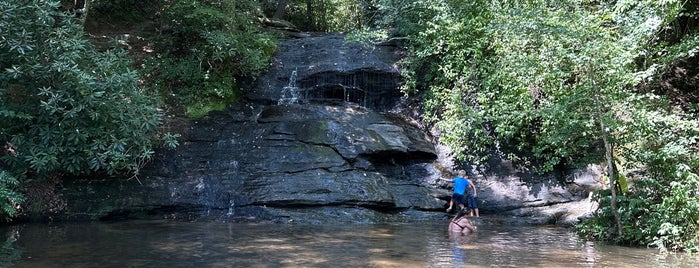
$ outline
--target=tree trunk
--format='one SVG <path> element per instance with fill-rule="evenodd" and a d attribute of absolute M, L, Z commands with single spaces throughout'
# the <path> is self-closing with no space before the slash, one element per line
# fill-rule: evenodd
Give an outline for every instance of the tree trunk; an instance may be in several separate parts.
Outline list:
<path fill-rule="evenodd" d="M 620 216 L 617 207 L 617 176 L 616 171 L 614 167 L 613 148 L 612 144 L 608 140 L 604 124 L 600 120 L 600 126 L 601 124 L 603 135 L 602 133 L 603 140 L 605 147 L 605 156 L 607 164 L 607 169 L 611 194 L 611 209 L 615 219 L 617 227 L 617 233 L 619 236 L 623 236 L 623 230 Z"/>
<path fill-rule="evenodd" d="M 284 19 L 285 15 L 285 11 L 287 4 L 288 0 L 278 0 L 277 3 L 275 12 L 272 18 L 275 19 Z"/>
<path fill-rule="evenodd" d="M 594 95 L 595 105 L 597 109 L 597 120 L 599 120 L 600 131 L 605 148 L 605 157 L 607 164 L 607 171 L 609 180 L 609 184 L 611 192 L 611 200 L 610 204 L 613 215 L 615 219 L 617 232 L 619 236 L 623 236 L 623 229 L 620 215 L 617 206 L 617 194 L 616 190 L 617 180 L 617 176 L 614 164 L 613 145 L 610 141 L 608 135 L 607 126 L 605 125 L 602 111 L 603 105 L 601 101 L 600 102 L 599 90 L 594 90 Z M 597 88 L 592 69 L 588 64 L 588 73 L 590 80 L 591 88 L 595 89 Z"/>

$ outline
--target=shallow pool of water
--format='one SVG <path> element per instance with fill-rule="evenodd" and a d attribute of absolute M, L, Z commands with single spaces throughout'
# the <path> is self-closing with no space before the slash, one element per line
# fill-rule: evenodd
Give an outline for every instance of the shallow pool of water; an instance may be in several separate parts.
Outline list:
<path fill-rule="evenodd" d="M 212 222 L 133 221 L 106 223 L 36 224 L 0 227 L 0 266 L 21 267 L 695 267 L 699 266 L 699 257 L 682 254 L 659 254 L 656 249 L 620 247 L 582 241 L 568 229 L 558 227 L 497 225 L 481 219 L 477 235 L 450 235 L 446 229 L 446 222 L 380 225 L 292 225 Z"/>

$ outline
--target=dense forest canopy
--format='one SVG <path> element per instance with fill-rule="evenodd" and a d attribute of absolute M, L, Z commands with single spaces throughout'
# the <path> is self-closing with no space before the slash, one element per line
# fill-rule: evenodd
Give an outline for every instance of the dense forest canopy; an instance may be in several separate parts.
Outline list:
<path fill-rule="evenodd" d="M 142 1 L 130 0 L 45 1 L 35 0 L 0 0 L 0 118 L 0 144 L 0 214 L 11 218 L 22 205 L 22 185 L 31 181 L 68 174 L 123 173 L 136 175 L 140 166 L 151 157 L 154 146 L 176 146 L 176 136 L 163 127 L 163 117 L 171 114 L 200 116 L 234 101 L 267 64 L 283 31 L 269 29 L 272 23 L 295 31 L 348 32 L 353 38 L 367 42 L 398 40 L 408 53 L 402 63 L 405 94 L 423 99 L 424 121 L 440 128 L 440 141 L 449 146 L 461 163 L 484 166 L 493 155 L 510 159 L 522 170 L 541 172 L 596 163 L 606 166 L 609 189 L 596 194 L 602 205 L 595 215 L 576 227 L 582 236 L 625 244 L 650 245 L 663 249 L 699 251 L 699 135 L 697 77 L 699 70 L 699 3 L 681 0 L 601 1 L 579 0 L 550 1 L 420 0 L 179 0 Z M 109 31 L 113 24 L 133 32 L 105 44 L 93 36 Z"/>

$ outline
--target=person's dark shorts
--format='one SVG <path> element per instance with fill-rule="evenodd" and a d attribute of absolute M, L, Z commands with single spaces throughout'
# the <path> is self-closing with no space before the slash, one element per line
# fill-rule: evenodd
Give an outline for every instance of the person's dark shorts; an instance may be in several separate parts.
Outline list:
<path fill-rule="evenodd" d="M 468 203 L 467 207 L 470 208 L 474 209 L 477 208 L 477 197 L 475 197 L 471 195 L 469 195 L 468 199 Z"/>
<path fill-rule="evenodd" d="M 452 196 L 452 200 L 457 204 L 466 204 L 465 201 L 465 196 L 460 194 L 453 194 Z"/>

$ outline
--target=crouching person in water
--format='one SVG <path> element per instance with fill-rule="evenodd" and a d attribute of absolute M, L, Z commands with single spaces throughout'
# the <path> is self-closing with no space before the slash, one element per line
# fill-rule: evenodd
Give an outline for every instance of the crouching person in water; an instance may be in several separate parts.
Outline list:
<path fill-rule="evenodd" d="M 456 233 L 469 234 L 477 232 L 477 227 L 468 219 L 470 213 L 467 208 L 459 211 L 450 221 L 448 229 L 450 233 Z"/>

